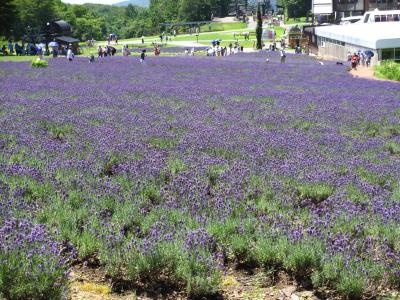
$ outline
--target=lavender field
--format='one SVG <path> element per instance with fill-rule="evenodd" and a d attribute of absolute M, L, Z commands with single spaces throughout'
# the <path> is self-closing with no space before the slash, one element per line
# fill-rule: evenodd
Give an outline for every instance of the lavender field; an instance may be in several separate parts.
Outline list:
<path fill-rule="evenodd" d="M 266 53 L 221 58 L 209 57 L 149 57 L 144 65 L 131 58 L 117 57 L 90 65 L 85 58 L 70 63 L 64 59 L 50 60 L 48 69 L 32 69 L 29 63 L 0 63 L 0 298 L 13 299 L 59 299 L 65 295 L 68 271 L 73 263 L 99 264 L 116 286 L 163 281 L 192 297 L 213 297 L 220 292 L 221 278 L 229 265 L 239 269 L 264 268 L 273 272 L 284 270 L 301 284 L 316 289 L 333 289 L 339 297 L 353 299 L 380 294 L 386 289 L 400 290 L 400 85 L 396 83 L 352 78 L 344 67 L 328 61 L 322 67 L 312 58 L 288 55 L 286 64 L 280 65 L 278 56 L 270 55 L 271 63 L 265 63 Z"/>

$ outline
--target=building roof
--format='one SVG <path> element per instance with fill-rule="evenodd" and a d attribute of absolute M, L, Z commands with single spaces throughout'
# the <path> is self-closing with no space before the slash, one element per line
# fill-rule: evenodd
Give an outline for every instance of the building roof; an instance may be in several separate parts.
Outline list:
<path fill-rule="evenodd" d="M 315 28 L 315 34 L 322 37 L 329 38 L 347 43 L 372 49 L 396 48 L 400 48 L 400 22 L 382 22 L 380 23 L 368 23 L 341 25 L 323 26 Z"/>
<path fill-rule="evenodd" d="M 58 20 L 60 21 L 55 21 L 50 23 L 48 28 L 47 29 L 48 33 L 53 34 L 62 34 L 67 35 L 65 34 L 70 34 L 72 30 L 71 26 L 67 22 L 63 20 Z"/>
<path fill-rule="evenodd" d="M 55 40 L 60 41 L 66 43 L 71 43 L 71 44 L 75 43 L 79 43 L 79 40 L 72 37 L 66 36 L 60 36 L 55 38 L 57 39 Z"/>

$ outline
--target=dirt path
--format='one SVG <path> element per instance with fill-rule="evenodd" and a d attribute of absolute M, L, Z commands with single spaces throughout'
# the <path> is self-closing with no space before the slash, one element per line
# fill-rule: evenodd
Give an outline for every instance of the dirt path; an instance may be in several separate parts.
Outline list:
<path fill-rule="evenodd" d="M 357 77 L 371 79 L 380 80 L 382 80 L 374 76 L 374 71 L 373 67 L 369 67 L 369 68 L 363 66 L 359 66 L 357 69 L 353 69 L 349 72 L 355 77 Z"/>
<path fill-rule="evenodd" d="M 386 81 L 399 82 L 397 81 L 387 79 L 379 78 L 375 76 L 374 68 L 372 67 L 366 68 L 368 67 L 363 66 L 359 66 L 355 71 L 353 68 L 350 72 L 354 77 L 359 78 L 371 79 L 375 80 Z"/>
<path fill-rule="evenodd" d="M 271 274 L 262 270 L 257 270 L 253 273 L 249 274 L 243 271 L 237 271 L 229 269 L 223 277 L 221 284 L 223 299 L 238 300 L 314 300 L 320 300 L 311 290 L 303 290 L 299 287 L 290 278 L 286 273 Z M 124 293 L 113 293 L 111 284 L 100 268 L 91 268 L 79 265 L 74 267 L 70 275 L 70 283 L 68 293 L 68 299 L 73 300 L 136 300 L 164 299 L 184 300 L 188 298 L 181 293 L 162 294 L 157 291 L 146 291 L 138 293 L 132 291 L 128 291 Z"/>

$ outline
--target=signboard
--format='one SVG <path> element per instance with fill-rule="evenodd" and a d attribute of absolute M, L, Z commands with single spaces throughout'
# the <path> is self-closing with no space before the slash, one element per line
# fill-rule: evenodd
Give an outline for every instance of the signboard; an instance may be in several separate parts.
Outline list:
<path fill-rule="evenodd" d="M 333 12 L 333 5 L 332 0 L 313 0 L 312 7 L 313 13 L 314 15 L 332 14 Z"/>
<path fill-rule="evenodd" d="M 262 40 L 274 40 L 275 38 L 275 31 L 271 29 L 263 29 L 262 34 Z"/>

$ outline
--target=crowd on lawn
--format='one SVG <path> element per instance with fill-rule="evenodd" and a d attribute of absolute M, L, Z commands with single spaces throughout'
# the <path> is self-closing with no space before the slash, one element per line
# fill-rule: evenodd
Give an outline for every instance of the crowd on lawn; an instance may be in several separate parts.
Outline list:
<path fill-rule="evenodd" d="M 43 44 L 28 43 L 21 46 L 16 42 L 14 46 L 11 39 L 8 42 L 8 48 L 4 45 L 2 48 L 3 55 L 11 55 L 15 53 L 17 55 L 37 55 L 41 60 L 44 55 L 50 55 L 48 48 Z M 221 46 L 221 40 L 211 40 L 212 47 L 211 45 L 206 51 L 206 56 L 224 56 L 233 55 L 244 51 L 244 49 L 238 40 L 231 42 L 226 46 Z M 48 44 L 52 48 L 53 57 L 57 57 L 59 55 L 65 55 L 68 60 L 73 61 L 75 50 L 71 44 L 66 46 L 60 45 L 54 41 Z M 110 34 L 107 40 L 107 45 L 103 46 L 99 45 L 97 49 L 98 58 L 114 56 L 117 52 L 116 48 L 110 45 L 111 40 L 118 44 L 118 37 L 114 34 Z M 268 46 L 262 43 L 262 49 L 272 51 L 280 51 L 281 59 L 281 63 L 285 62 L 286 55 L 285 51 L 286 43 L 284 39 L 280 41 L 280 50 L 275 41 L 271 42 Z M 358 56 L 357 64 L 367 62 L 368 66 L 371 57 L 363 53 L 358 53 L 357 58 Z M 161 53 L 161 46 L 157 43 L 153 41 L 154 55 L 158 57 Z M 122 48 L 122 56 L 130 56 L 132 51 L 126 43 Z M 187 56 L 194 56 L 195 52 L 195 47 L 190 48 L 185 48 L 183 54 Z M 140 55 L 140 62 L 143 63 L 146 56 L 146 50 L 141 50 Z M 160 36 L 160 41 L 168 41 L 168 35 L 167 37 L 164 32 Z M 299 54 L 303 51 L 298 44 L 294 52 Z M 89 55 L 89 62 L 94 62 L 95 58 L 94 55 Z M 94 40 L 88 41 L 93 47 L 95 42 Z M 174 30 L 171 35 L 176 36 L 176 31 Z M 144 43 L 144 37 L 141 37 L 142 43 Z M 353 56 L 349 58 L 353 63 Z M 245 33 L 245 40 L 248 35 L 249 34 Z M 255 44 L 253 44 L 253 48 L 255 48 Z"/>
<path fill-rule="evenodd" d="M 66 56 L 69 49 L 71 49 L 72 52 L 77 53 L 79 52 L 79 47 L 77 46 L 74 47 L 72 44 L 66 45 L 62 45 L 54 41 L 47 44 L 41 43 L 37 44 L 30 42 L 26 43 L 23 39 L 21 46 L 18 42 L 13 43 L 12 39 L 8 39 L 8 45 L 2 45 L 1 52 L 3 56 L 15 55 L 20 56 L 28 55 L 29 56 L 40 56 L 38 57 L 47 56 L 51 54 L 54 58 L 60 55 Z"/>
<path fill-rule="evenodd" d="M 230 42 L 227 48 L 225 45 L 224 47 L 220 45 L 221 40 L 214 40 L 211 42 L 212 46 L 207 49 L 207 56 L 226 56 L 236 54 L 240 52 L 243 52 L 243 48 L 238 41 L 233 42 L 235 43 Z"/>

